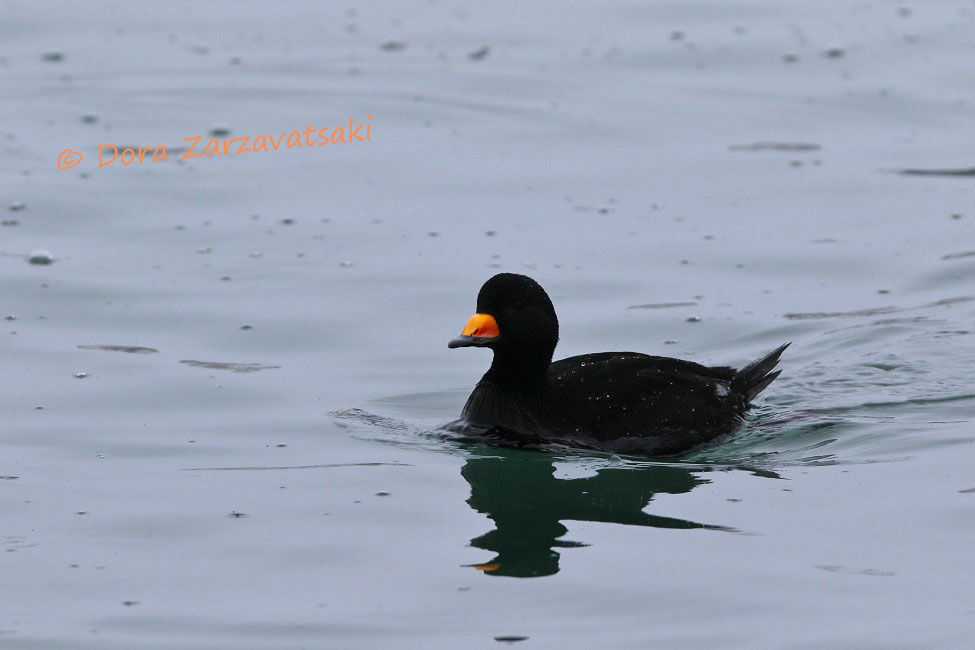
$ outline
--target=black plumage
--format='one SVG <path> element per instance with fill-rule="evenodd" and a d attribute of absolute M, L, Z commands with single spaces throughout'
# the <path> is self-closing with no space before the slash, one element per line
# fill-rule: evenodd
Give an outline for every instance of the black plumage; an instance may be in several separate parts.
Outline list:
<path fill-rule="evenodd" d="M 667 455 L 679 453 L 738 428 L 749 403 L 780 374 L 773 370 L 788 343 L 739 370 L 729 367 L 709 367 L 689 361 L 630 352 L 608 352 L 582 355 L 551 362 L 558 339 L 558 322 L 552 302 L 539 284 L 527 276 L 505 273 L 490 278 L 479 291 L 476 313 L 461 336 L 450 342 L 450 347 L 472 346 L 493 348 L 493 364 L 472 392 L 458 420 L 445 426 L 449 430 L 515 444 L 558 444 L 640 455 Z"/>

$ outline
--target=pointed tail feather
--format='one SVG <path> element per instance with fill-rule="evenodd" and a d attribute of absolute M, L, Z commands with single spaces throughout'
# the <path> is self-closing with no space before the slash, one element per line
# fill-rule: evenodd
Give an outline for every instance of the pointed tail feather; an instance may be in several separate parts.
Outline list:
<path fill-rule="evenodd" d="M 731 382 L 733 390 L 745 396 L 748 404 L 779 375 L 781 371 L 772 372 L 777 364 L 782 353 L 792 342 L 783 345 L 774 350 L 767 355 L 741 368 L 735 375 Z"/>

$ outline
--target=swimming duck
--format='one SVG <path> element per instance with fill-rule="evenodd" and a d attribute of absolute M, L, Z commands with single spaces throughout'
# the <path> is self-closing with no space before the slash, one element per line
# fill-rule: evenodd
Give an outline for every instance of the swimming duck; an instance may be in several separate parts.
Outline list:
<path fill-rule="evenodd" d="M 486 347 L 493 350 L 493 363 L 471 393 L 458 419 L 443 428 L 468 435 L 478 434 L 510 444 L 538 445 L 557 444 L 620 453 L 658 456 L 678 454 L 739 428 L 749 403 L 782 372 L 774 370 L 789 342 L 738 370 L 728 366 L 710 367 L 690 361 L 631 352 L 593 353 L 552 361 L 559 336 L 558 320 L 551 299 L 534 279 L 520 274 L 499 273 L 483 284 L 477 297 L 476 312 L 467 323 L 460 336 L 450 341 L 447 347 Z"/>

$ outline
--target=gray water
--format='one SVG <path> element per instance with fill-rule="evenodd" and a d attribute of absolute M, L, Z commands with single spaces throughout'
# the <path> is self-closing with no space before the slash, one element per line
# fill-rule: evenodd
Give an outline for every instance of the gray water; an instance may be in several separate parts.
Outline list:
<path fill-rule="evenodd" d="M 975 627 L 975 476 L 973 472 L 975 265 L 974 11 L 968 2 L 754 2 L 470 3 L 32 3 L 0 3 L 0 303 L 3 387 L 0 403 L 0 648 L 191 648 L 604 647 L 971 647 Z M 500 270 L 528 273 L 550 291 L 561 321 L 559 356 L 606 350 L 633 350 L 738 366 L 789 340 L 781 377 L 762 395 L 739 433 L 667 462 L 563 451 L 515 451 L 443 441 L 433 429 L 454 418 L 490 359 L 488 351 L 446 349 L 472 312 L 480 283 Z M 349 126 L 369 123 L 369 140 L 185 159 L 185 138 L 220 139 Z M 98 147 L 167 147 L 167 161 L 98 166 Z M 85 157 L 69 171 L 56 165 L 65 148 Z"/>

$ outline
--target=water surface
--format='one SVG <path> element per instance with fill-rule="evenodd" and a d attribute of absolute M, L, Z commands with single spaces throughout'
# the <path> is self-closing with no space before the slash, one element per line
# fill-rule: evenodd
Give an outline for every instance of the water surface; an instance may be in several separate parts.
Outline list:
<path fill-rule="evenodd" d="M 13 648 L 166 647 L 234 648 L 533 647 L 966 647 L 975 632 L 970 550 L 975 542 L 973 454 L 975 286 L 971 51 L 974 13 L 964 2 L 822 4 L 698 2 L 485 5 L 464 2 L 343 4 L 283 2 L 270 5 L 4 2 L 0 9 L 0 302 L 4 423 L 0 454 L 0 645 Z M 742 431 L 677 459 L 654 461 L 561 450 L 530 452 L 443 441 L 434 428 L 454 418 L 489 360 L 489 352 L 445 348 L 472 312 L 479 284 L 499 270 L 529 273 L 549 289 L 561 320 L 560 356 L 607 350 L 633 350 L 738 366 L 790 340 L 781 376 L 760 398 Z M 181 160 L 189 138 L 235 137 L 347 126 L 370 123 L 370 141 Z M 169 161 L 97 167 L 98 146 L 168 147 Z M 85 156 L 73 170 L 56 168 L 66 147 Z"/>

